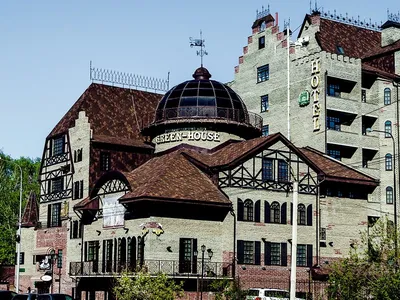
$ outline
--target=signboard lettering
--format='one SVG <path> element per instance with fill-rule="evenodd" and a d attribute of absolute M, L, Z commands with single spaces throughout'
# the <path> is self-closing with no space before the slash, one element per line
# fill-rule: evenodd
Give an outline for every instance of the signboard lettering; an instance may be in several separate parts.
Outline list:
<path fill-rule="evenodd" d="M 320 88 L 319 90 L 320 78 L 320 60 L 318 59 L 311 63 L 311 87 L 312 89 L 311 93 L 311 97 L 313 100 L 313 130 L 315 131 L 319 131 L 320 129 L 320 119 L 321 106 L 319 102 Z"/>
<path fill-rule="evenodd" d="M 220 142 L 220 135 L 218 132 L 198 131 L 189 131 L 187 132 L 171 132 L 165 133 L 160 135 L 155 138 L 155 142 L 156 144 L 160 144 L 172 142 L 189 141 L 207 141 Z"/>

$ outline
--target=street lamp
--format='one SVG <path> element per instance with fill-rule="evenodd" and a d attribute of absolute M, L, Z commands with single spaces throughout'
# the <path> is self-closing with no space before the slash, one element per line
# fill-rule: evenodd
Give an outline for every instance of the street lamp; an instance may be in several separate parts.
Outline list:
<path fill-rule="evenodd" d="M 394 217 L 395 237 L 395 259 L 396 265 L 397 267 L 398 251 L 398 246 L 397 229 L 398 231 L 397 224 L 397 214 L 396 185 L 396 161 L 395 156 L 396 158 L 395 151 L 395 141 L 393 136 L 391 132 L 387 131 L 376 130 L 371 128 L 367 128 L 366 131 L 369 132 L 377 132 L 384 133 L 386 137 L 386 135 L 390 136 L 392 140 L 393 149 L 393 153 L 392 155 L 393 159 L 392 163 L 393 177 L 393 190 L 394 196 L 393 194 L 394 212 Z"/>
<path fill-rule="evenodd" d="M 15 271 L 15 281 L 16 281 L 15 285 L 15 289 L 16 293 L 19 293 L 19 287 L 20 267 L 20 263 L 21 243 L 21 233 L 22 213 L 22 186 L 23 176 L 22 169 L 20 165 L 12 161 L 4 160 L 4 159 L 0 157 L 0 160 L 2 160 L 6 162 L 9 162 L 15 165 L 19 168 L 20 172 L 20 187 L 19 208 L 18 227 L 18 231 L 16 239 L 17 243 L 17 267 Z"/>
<path fill-rule="evenodd" d="M 201 247 L 202 254 L 201 267 L 201 282 L 200 299 L 202 300 L 203 293 L 203 289 L 204 271 L 204 255 L 206 250 L 206 246 L 203 244 Z M 210 261 L 213 255 L 213 251 L 210 249 L 207 250 Z"/>

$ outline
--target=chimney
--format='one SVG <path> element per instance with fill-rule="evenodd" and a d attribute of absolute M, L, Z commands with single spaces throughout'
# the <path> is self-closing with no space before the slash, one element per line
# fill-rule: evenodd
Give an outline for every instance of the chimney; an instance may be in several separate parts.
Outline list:
<path fill-rule="evenodd" d="M 392 44 L 400 40 L 400 23 L 395 21 L 389 20 L 384 23 L 381 27 L 382 31 L 381 32 L 381 46 L 384 47 Z"/>

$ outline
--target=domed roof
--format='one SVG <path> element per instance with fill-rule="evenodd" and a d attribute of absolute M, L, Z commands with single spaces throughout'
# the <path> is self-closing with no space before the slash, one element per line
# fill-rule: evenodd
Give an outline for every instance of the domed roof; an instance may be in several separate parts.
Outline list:
<path fill-rule="evenodd" d="M 240 97 L 229 87 L 217 81 L 210 80 L 211 75 L 206 68 L 200 67 L 193 74 L 193 80 L 186 81 L 174 87 L 167 92 L 159 103 L 156 112 L 155 123 L 177 118 L 209 118 L 227 119 L 235 122 L 246 123 L 248 119 L 248 113 L 245 105 Z"/>

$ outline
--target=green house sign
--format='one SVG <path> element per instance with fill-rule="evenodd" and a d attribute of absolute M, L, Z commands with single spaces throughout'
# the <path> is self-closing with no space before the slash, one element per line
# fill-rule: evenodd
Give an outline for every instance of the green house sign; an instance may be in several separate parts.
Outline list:
<path fill-rule="evenodd" d="M 310 93 L 308 91 L 304 91 L 300 93 L 298 103 L 299 101 L 299 106 L 302 107 L 307 106 L 310 102 Z"/>

